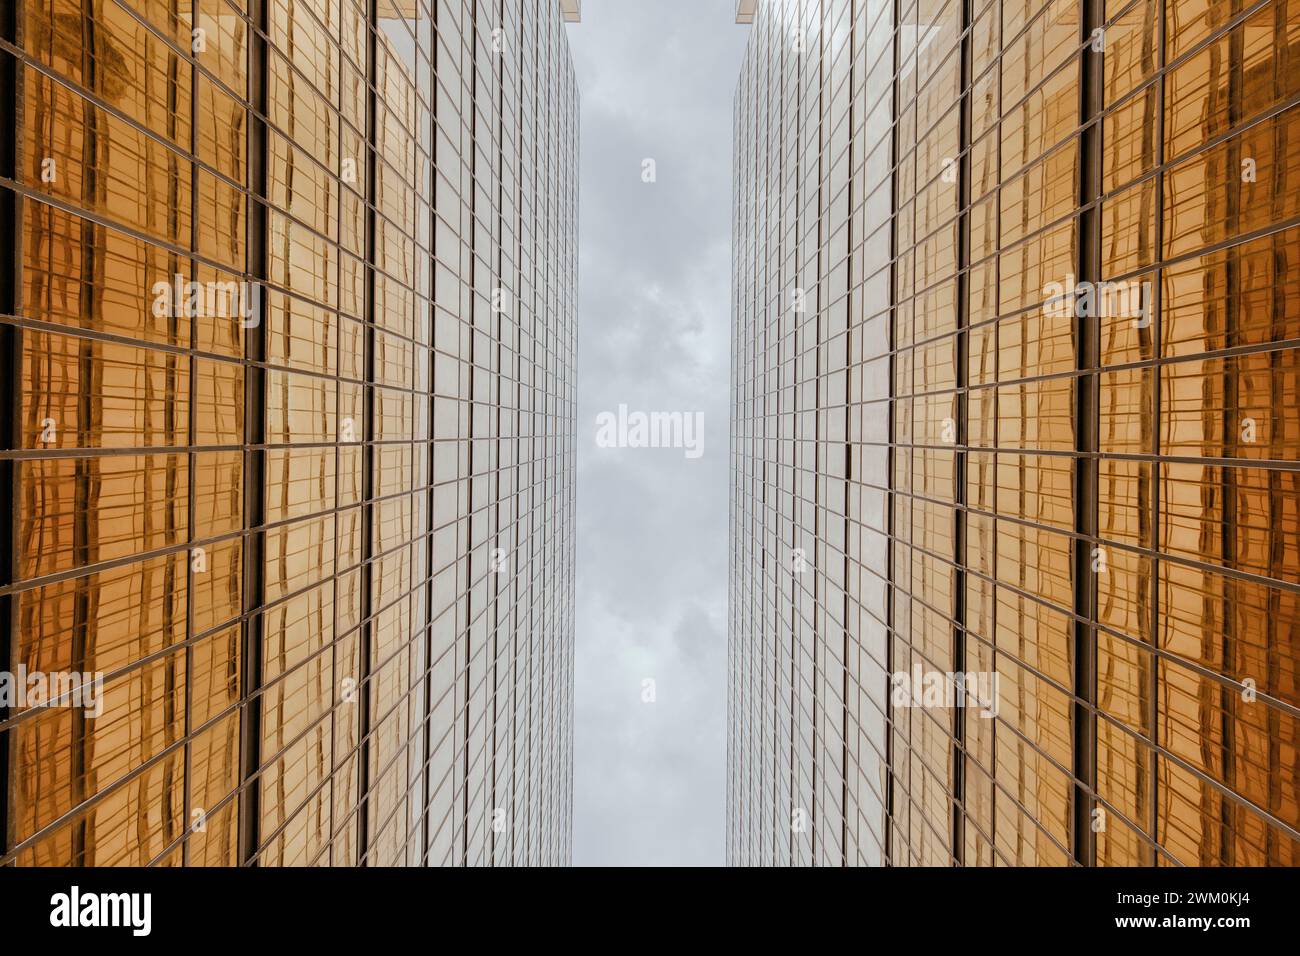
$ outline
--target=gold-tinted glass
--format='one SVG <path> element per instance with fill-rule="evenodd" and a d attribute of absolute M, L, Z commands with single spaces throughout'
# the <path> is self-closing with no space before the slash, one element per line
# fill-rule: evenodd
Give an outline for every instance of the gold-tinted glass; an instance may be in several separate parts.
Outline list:
<path fill-rule="evenodd" d="M 1296 415 L 1300 244 L 1297 167 L 1300 3 L 1275 0 L 1252 6 L 1216 0 L 1020 0 L 971 6 L 924 0 L 889 7 L 863 0 L 759 4 L 737 95 L 731 621 L 732 711 L 729 854 L 740 863 L 1293 865 L 1300 842 L 1294 750 L 1300 585 L 1300 425 Z M 828 368 L 801 355 L 838 331 L 835 241 L 813 259 L 811 242 L 840 233 L 842 211 L 809 172 L 835 167 L 835 129 L 874 119 L 874 133 L 849 139 L 849 293 L 847 496 L 820 497 L 840 456 L 804 454 L 803 411 L 827 412 L 813 384 Z M 795 698 L 811 686 L 810 714 L 839 709 L 847 767 L 842 825 L 850 845 L 790 826 L 838 758 L 819 749 Z M 794 550 L 820 545 L 826 518 L 849 527 L 845 633 L 801 609 L 837 592 L 788 572 Z M 997 677 L 996 715 L 900 702 L 895 681 L 919 671 Z M 850 700 L 798 680 L 849 647 Z M 836 73 L 834 25 L 852 22 L 855 58 Z M 810 76 L 844 78 L 841 88 L 808 86 Z M 790 310 L 792 288 L 809 294 Z"/>
<path fill-rule="evenodd" d="M 17 0 L 17 94 L 14 169 L 0 170 L 18 256 L 12 302 L 0 303 L 5 366 L 18 372 L 1 476 L 16 509 L 0 596 L 8 671 L 102 674 L 102 711 L 22 705 L 0 715 L 9 816 L 0 832 L 0 864 L 287 865 L 558 863 L 570 856 L 568 686 L 572 641 L 577 92 L 558 3 L 452 0 L 182 0 Z"/>

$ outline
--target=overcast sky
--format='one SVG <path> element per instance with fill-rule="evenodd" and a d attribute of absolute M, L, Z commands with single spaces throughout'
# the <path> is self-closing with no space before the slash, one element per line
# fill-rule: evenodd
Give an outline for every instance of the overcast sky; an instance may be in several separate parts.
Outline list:
<path fill-rule="evenodd" d="M 582 0 L 582 21 L 567 28 L 581 94 L 580 249 L 580 316 L 578 354 L 578 499 L 575 826 L 574 862 L 579 865 L 722 865 L 725 861 L 726 631 L 732 104 L 748 28 L 734 23 L 735 0 Z M 703 455 L 688 460 L 683 449 L 601 448 L 596 445 L 597 416 L 624 404 L 630 411 L 703 413 Z M 655 182 L 642 182 L 646 158 L 655 160 Z M 644 703 L 646 680 L 654 680 L 654 703 Z"/>

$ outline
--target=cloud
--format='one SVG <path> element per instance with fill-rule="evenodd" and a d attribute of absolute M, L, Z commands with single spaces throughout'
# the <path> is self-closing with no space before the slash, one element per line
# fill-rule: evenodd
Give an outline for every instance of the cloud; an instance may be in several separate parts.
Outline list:
<path fill-rule="evenodd" d="M 578 526 L 575 801 L 576 864 L 721 865 L 725 841 L 726 639 L 729 456 L 731 145 L 733 93 L 749 31 L 734 23 L 734 4 L 724 0 L 586 0 L 582 22 L 567 28 L 581 91 L 580 310 L 578 373 Z M 698 411 L 704 414 L 704 455 L 689 461 L 680 449 L 601 449 L 594 444 L 596 415 L 621 405 L 645 411 Z M 642 182 L 642 160 L 655 159 L 656 182 Z M 645 680 L 654 680 L 655 702 L 642 701 Z"/>

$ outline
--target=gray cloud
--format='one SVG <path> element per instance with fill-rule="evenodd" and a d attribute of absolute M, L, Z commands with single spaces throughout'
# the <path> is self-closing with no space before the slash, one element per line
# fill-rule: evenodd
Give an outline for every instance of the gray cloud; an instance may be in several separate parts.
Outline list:
<path fill-rule="evenodd" d="M 727 546 L 732 102 L 748 28 L 736 25 L 731 0 L 584 0 L 582 23 L 568 27 L 581 92 L 580 307 L 578 378 L 578 541 L 575 808 L 576 864 L 720 864 L 724 862 Z M 594 444 L 596 415 L 621 404 L 644 411 L 701 411 L 704 416 L 704 455 L 687 461 L 681 449 L 601 449 Z M 656 183 L 640 181 L 644 158 L 656 160 Z M 642 681 L 655 680 L 656 702 L 642 703 Z"/>

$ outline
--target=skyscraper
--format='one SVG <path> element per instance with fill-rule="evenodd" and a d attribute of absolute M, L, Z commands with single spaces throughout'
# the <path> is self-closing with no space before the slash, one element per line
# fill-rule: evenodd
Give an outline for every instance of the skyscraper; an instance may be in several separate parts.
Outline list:
<path fill-rule="evenodd" d="M 571 846 L 577 92 L 563 21 L 578 17 L 578 0 L 19 0 L 3 5 L 0 56 L 0 228 L 11 241 L 0 269 L 0 365 L 8 389 L 0 426 L 0 595 L 0 865 L 408 865 L 566 863 Z"/>
<path fill-rule="evenodd" d="M 1296 865 L 1300 860 L 1300 178 L 1300 4 L 1181 0 L 992 2 L 883 0 L 741 0 L 737 19 L 753 27 L 736 95 L 728 854 L 737 865 Z"/>

